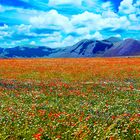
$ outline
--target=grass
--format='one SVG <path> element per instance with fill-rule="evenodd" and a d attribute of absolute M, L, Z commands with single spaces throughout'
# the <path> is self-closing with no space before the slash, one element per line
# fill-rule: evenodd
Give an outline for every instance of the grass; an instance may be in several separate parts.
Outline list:
<path fill-rule="evenodd" d="M 0 140 L 54 140 L 58 139 L 63 140 L 131 140 L 140 140 L 140 58 L 120 58 L 102 59 L 98 59 L 5 59 L 1 59 L 0 62 L 0 107 Z"/>

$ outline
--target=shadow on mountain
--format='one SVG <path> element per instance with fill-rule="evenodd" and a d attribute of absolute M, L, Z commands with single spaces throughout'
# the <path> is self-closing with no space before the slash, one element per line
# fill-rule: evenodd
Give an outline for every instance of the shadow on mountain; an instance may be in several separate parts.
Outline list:
<path fill-rule="evenodd" d="M 121 40 L 120 38 L 112 37 L 105 40 L 101 40 L 87 39 L 81 41 L 72 46 L 70 46 L 63 48 L 51 48 L 43 46 L 19 46 L 11 48 L 0 48 L 0 57 L 3 58 L 40 58 L 44 57 L 49 58 L 68 58 L 95 57 L 114 57 L 133 56 L 140 56 L 140 42 L 139 40 L 129 39 Z"/>

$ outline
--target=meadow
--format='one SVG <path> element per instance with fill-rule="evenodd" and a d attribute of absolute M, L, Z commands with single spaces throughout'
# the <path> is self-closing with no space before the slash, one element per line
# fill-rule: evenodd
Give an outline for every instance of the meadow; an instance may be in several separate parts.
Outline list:
<path fill-rule="evenodd" d="M 0 140 L 139 140 L 140 138 L 140 58 L 84 58 L 78 59 L 0 59 Z"/>

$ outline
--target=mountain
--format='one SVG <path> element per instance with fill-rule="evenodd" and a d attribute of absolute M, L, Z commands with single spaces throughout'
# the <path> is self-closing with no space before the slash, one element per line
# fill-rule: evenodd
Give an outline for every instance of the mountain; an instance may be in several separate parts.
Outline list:
<path fill-rule="evenodd" d="M 105 40 L 100 41 L 98 40 L 90 40 L 86 39 L 79 42 L 72 46 L 67 47 L 63 50 L 59 51 L 59 52 L 49 56 L 54 57 L 60 57 L 64 58 L 75 57 L 73 58 L 82 57 L 115 57 L 132 56 L 140 56 L 140 41 L 138 40 L 133 39 L 129 39 L 121 40 L 120 38 L 114 37 L 112 37 Z"/>
<path fill-rule="evenodd" d="M 5 58 L 28 58 L 43 57 L 49 57 L 50 54 L 55 53 L 61 50 L 59 49 L 53 49 L 48 47 L 42 46 L 37 46 L 39 47 L 35 46 L 16 46 L 18 47 L 8 48 L 0 48 L 0 57 Z"/>
<path fill-rule="evenodd" d="M 67 47 L 59 52 L 55 54 L 51 55 L 51 57 L 61 57 L 65 58 L 74 57 L 74 58 L 79 57 L 101 57 L 105 51 L 106 51 L 113 47 L 113 43 L 105 40 L 101 41 L 97 40 L 92 40 L 86 39 L 84 40 L 83 40 L 79 42 L 72 46 Z"/>
<path fill-rule="evenodd" d="M 19 46 L 12 48 L 0 48 L 0 57 L 3 58 L 34 58 L 38 57 L 55 58 L 67 58 L 94 57 L 114 57 L 133 56 L 140 56 L 140 42 L 139 40 L 129 39 L 121 40 L 120 38 L 113 37 L 103 40 L 86 39 L 82 40 L 74 45 L 59 49 L 57 48 L 51 48 L 43 46 L 32 46 L 28 45 L 24 46 Z"/>
<path fill-rule="evenodd" d="M 104 41 L 112 42 L 114 44 L 118 42 L 121 42 L 123 40 L 121 38 L 115 37 L 111 37 L 107 39 Z"/>
<path fill-rule="evenodd" d="M 119 38 L 115 37 L 111 37 L 105 40 L 106 41 L 113 43 L 113 46 L 119 46 L 122 42 L 123 40 Z"/>
<path fill-rule="evenodd" d="M 138 40 L 131 39 L 127 39 L 123 41 L 120 43 L 120 44 L 113 47 L 106 52 L 105 52 L 103 56 L 108 57 L 123 56 L 136 56 L 140 55 L 140 41 Z"/>

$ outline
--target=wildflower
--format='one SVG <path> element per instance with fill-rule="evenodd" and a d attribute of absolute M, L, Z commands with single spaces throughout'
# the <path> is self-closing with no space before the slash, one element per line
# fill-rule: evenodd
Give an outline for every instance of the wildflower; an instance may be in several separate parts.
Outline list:
<path fill-rule="evenodd" d="M 109 140 L 114 140 L 114 137 L 111 136 Z"/>
<path fill-rule="evenodd" d="M 54 115 L 55 119 L 56 118 L 60 117 L 60 115 L 61 114 L 57 113 L 55 114 Z"/>
<path fill-rule="evenodd" d="M 113 121 L 116 117 L 114 115 L 110 117 L 113 119 Z"/>
<path fill-rule="evenodd" d="M 44 116 L 46 112 L 45 110 L 38 110 L 38 112 L 40 116 Z"/>
<path fill-rule="evenodd" d="M 91 117 L 92 116 L 88 116 L 87 118 L 86 116 L 86 121 L 88 121 Z"/>
<path fill-rule="evenodd" d="M 133 118 L 132 116 L 130 119 L 131 122 L 135 120 L 134 116 Z"/>
<path fill-rule="evenodd" d="M 41 135 L 43 134 L 40 133 L 36 133 L 38 134 L 34 134 L 33 137 L 37 140 L 41 140 Z"/>
<path fill-rule="evenodd" d="M 38 130 L 41 134 L 44 130 L 42 128 L 39 128 Z"/>
<path fill-rule="evenodd" d="M 61 135 L 57 135 L 57 139 L 60 139 L 61 137 Z"/>
<path fill-rule="evenodd" d="M 140 134 L 140 130 L 138 129 L 136 129 L 136 134 Z"/>
<path fill-rule="evenodd" d="M 130 117 L 130 114 L 128 113 L 124 113 L 123 116 L 126 117 Z"/>
<path fill-rule="evenodd" d="M 131 83 L 129 86 L 131 90 L 134 90 L 134 87 Z"/>

